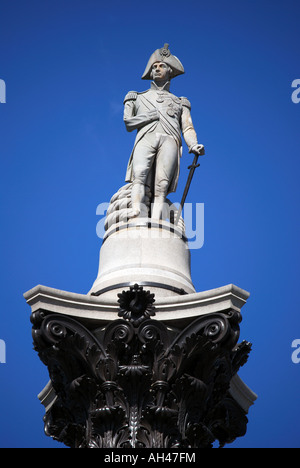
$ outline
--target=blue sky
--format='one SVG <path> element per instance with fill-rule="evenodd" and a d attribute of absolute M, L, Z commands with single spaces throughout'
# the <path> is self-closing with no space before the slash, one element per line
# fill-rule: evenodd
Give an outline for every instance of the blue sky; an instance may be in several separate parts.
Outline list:
<path fill-rule="evenodd" d="M 1 29 L 0 78 L 5 80 L 7 89 L 6 104 L 0 104 L 1 204 L 1 299 L 0 338 L 6 342 L 7 362 L 0 365 L 0 447 L 61 447 L 43 434 L 43 409 L 36 397 L 48 380 L 47 372 L 32 348 L 30 310 L 22 295 L 37 284 L 87 294 L 97 274 L 100 240 L 96 234 L 98 204 L 107 201 L 123 183 L 134 136 L 126 132 L 122 119 L 122 100 L 129 90 L 143 91 L 149 84 L 140 79 L 151 53 L 166 42 L 183 63 L 186 73 L 172 81 L 172 92 L 191 100 L 193 120 L 200 142 L 206 145 L 206 157 L 202 159 L 187 201 L 205 204 L 205 240 L 203 248 L 192 251 L 192 276 L 197 292 L 234 283 L 252 294 L 243 311 L 241 338 L 253 342 L 253 352 L 239 376 L 260 396 L 251 409 L 247 435 L 230 447 L 299 447 L 298 423 L 300 416 L 299 394 L 300 366 L 291 362 L 292 340 L 300 339 L 299 280 L 299 138 L 300 104 L 291 102 L 292 81 L 299 78 L 300 2 L 291 0 L 172 1 L 164 6 L 161 2 L 81 0 L 2 0 L 0 4 Z M 191 157 L 184 146 L 178 200 L 182 193 Z"/>

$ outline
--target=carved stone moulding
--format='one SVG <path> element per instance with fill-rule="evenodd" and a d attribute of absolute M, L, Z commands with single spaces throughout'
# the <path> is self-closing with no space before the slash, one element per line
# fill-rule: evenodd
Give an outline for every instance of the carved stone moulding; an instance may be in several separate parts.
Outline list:
<path fill-rule="evenodd" d="M 199 315 L 183 323 L 181 327 L 158 320 L 154 295 L 137 284 L 119 294 L 116 319 L 100 323 L 95 320 L 83 320 L 78 317 L 51 311 L 39 304 L 32 312 L 33 335 L 34 347 L 42 361 L 48 368 L 50 381 L 39 396 L 46 409 L 44 420 L 46 434 L 70 447 L 83 448 L 209 448 L 217 441 L 221 447 L 245 434 L 247 426 L 247 411 L 257 396 L 239 379 L 237 374 L 240 368 L 246 362 L 252 345 L 244 340 L 238 345 L 241 315 L 237 307 Z M 33 295 L 31 291 L 26 295 L 29 302 Z"/>

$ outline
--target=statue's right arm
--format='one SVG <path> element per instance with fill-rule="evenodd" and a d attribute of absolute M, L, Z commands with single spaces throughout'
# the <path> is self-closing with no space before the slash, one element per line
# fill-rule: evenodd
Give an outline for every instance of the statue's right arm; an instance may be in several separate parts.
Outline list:
<path fill-rule="evenodd" d="M 136 112 L 136 107 L 135 103 L 136 101 L 137 93 L 131 92 L 127 94 L 124 100 L 124 113 L 123 118 L 127 131 L 130 132 L 136 129 L 139 129 L 147 124 L 159 119 L 158 111 L 155 109 L 152 111 L 147 112 L 138 114 Z"/>

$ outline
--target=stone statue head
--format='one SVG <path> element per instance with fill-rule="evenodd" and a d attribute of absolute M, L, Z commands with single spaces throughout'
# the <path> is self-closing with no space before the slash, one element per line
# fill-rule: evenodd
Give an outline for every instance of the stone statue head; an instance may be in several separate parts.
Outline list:
<path fill-rule="evenodd" d="M 184 73 L 184 67 L 176 56 L 172 55 L 169 49 L 169 44 L 165 44 L 163 48 L 156 50 L 151 56 L 148 62 L 145 70 L 141 78 L 147 80 L 154 79 L 155 74 L 153 66 L 157 63 L 161 64 L 165 64 L 168 68 L 169 78 L 167 79 L 171 79 L 179 75 Z M 163 69 L 162 65 L 160 68 Z"/>
<path fill-rule="evenodd" d="M 172 69 L 169 65 L 162 61 L 158 61 L 160 62 L 154 62 L 154 63 L 151 68 L 150 74 L 150 78 L 156 82 L 158 83 L 161 82 L 165 82 L 170 80 L 171 79 L 173 70 Z"/>

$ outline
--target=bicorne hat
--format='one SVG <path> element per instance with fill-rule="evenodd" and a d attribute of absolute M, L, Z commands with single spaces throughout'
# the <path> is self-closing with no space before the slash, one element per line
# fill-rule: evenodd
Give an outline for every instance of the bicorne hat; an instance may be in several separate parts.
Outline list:
<path fill-rule="evenodd" d="M 164 44 L 164 47 L 155 51 L 151 56 L 149 60 L 145 70 L 141 78 L 145 80 L 151 80 L 151 75 L 150 77 L 152 65 L 156 62 L 164 62 L 172 68 L 171 79 L 181 74 L 184 74 L 184 68 L 182 64 L 176 56 L 172 55 L 169 49 L 169 44 Z"/>

